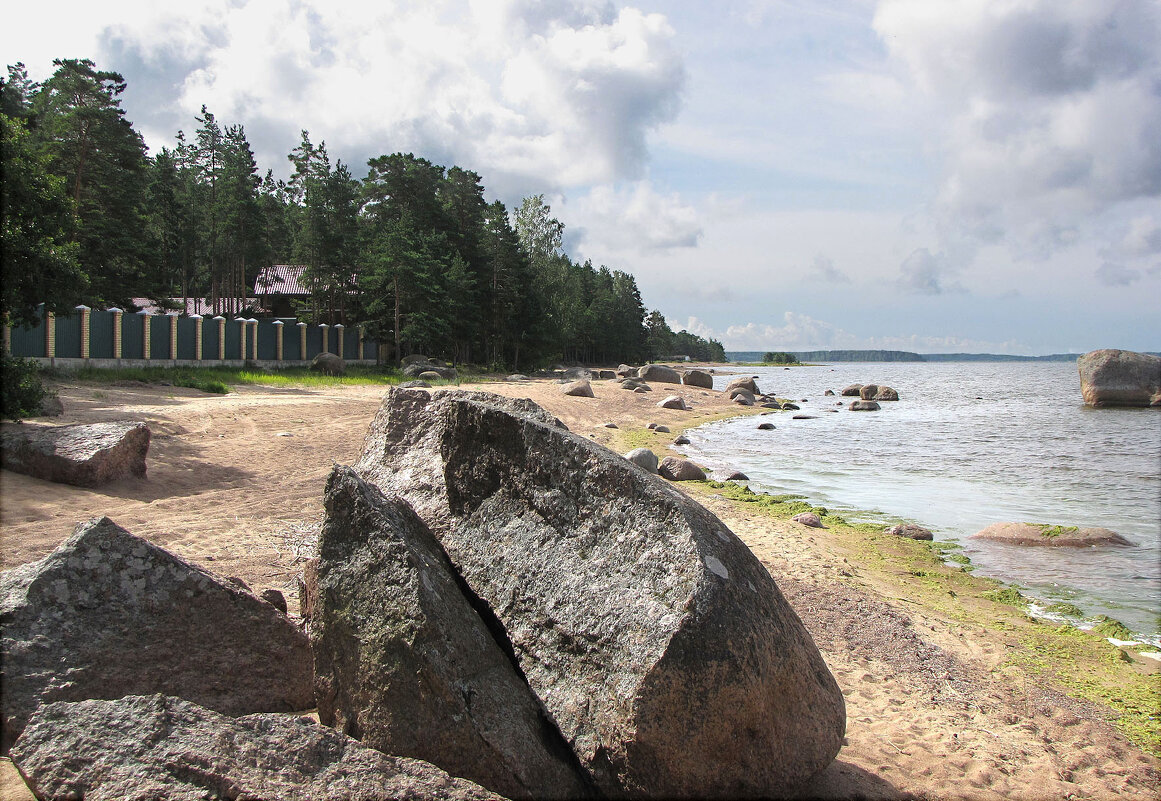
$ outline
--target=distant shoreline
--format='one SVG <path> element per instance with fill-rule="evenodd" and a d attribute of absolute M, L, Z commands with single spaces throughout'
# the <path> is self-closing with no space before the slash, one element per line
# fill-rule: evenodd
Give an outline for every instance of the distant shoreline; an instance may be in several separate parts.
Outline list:
<path fill-rule="evenodd" d="M 819 350 L 815 351 L 786 351 L 800 362 L 1008 362 L 1075 362 L 1083 353 L 1054 354 L 1039 356 L 1026 356 L 1006 354 L 985 354 L 963 353 L 939 354 L 921 354 L 913 352 L 881 350 Z M 730 362 L 744 362 L 761 363 L 764 351 L 727 351 L 726 355 Z"/>

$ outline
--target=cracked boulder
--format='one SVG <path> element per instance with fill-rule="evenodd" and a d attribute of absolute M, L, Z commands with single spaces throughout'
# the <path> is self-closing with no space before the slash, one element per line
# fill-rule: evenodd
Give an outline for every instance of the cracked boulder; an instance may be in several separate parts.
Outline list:
<path fill-rule="evenodd" d="M 555 426 L 539 407 L 514 409 L 511 401 L 482 393 L 391 391 L 384 398 L 355 469 L 364 480 L 407 501 L 435 536 L 466 589 L 495 620 L 526 682 L 600 792 L 611 797 L 771 797 L 823 770 L 837 755 L 846 726 L 842 695 L 804 627 L 757 558 L 714 515 L 660 479 L 627 464 L 622 457 Z"/>
<path fill-rule="evenodd" d="M 3 692 L 3 746 L 6 751 L 39 704 L 157 693 L 179 696 L 227 714 L 296 711 L 313 708 L 313 666 L 306 634 L 270 604 L 101 518 L 79 525 L 71 537 L 44 559 L 0 573 L 0 640 Z"/>
<path fill-rule="evenodd" d="M 499 801 L 499 797 L 466 780 L 452 777 L 436 766 L 418 760 L 386 755 L 307 718 L 270 714 L 228 717 L 179 698 L 151 695 L 108 700 L 51 703 L 39 709 L 12 750 L 13 760 L 37 798 L 95 801 L 200 801 L 204 799 L 344 799 L 348 801 L 379 801 L 383 799 L 448 799 L 452 801 Z"/>
<path fill-rule="evenodd" d="M 144 477 L 146 473 L 146 457 L 150 442 L 150 430 L 144 422 L 108 422 L 59 426 L 37 426 L 23 425 L 6 428 L 0 438 L 3 468 L 49 481 L 87 487 L 93 487 L 130 477 Z"/>
<path fill-rule="evenodd" d="M 586 779 L 506 650 L 460 585 L 438 542 L 404 501 L 384 497 L 378 489 L 363 482 L 349 467 L 337 466 L 328 480 L 325 498 L 326 515 L 319 541 L 320 556 L 312 578 L 309 626 L 316 666 L 319 719 L 383 752 L 424 759 L 510 798 L 575 798 L 584 796 Z"/>

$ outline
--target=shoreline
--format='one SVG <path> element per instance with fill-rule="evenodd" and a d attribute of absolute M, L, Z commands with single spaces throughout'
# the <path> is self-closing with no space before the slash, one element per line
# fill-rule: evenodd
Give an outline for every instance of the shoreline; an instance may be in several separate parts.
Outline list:
<path fill-rule="evenodd" d="M 981 596 L 1004 587 L 943 562 L 935 548 L 836 522 L 827 530 L 803 527 L 760 500 L 725 497 L 724 487 L 680 484 L 675 485 L 719 516 L 756 554 L 804 620 L 848 701 L 848 738 L 837 760 L 801 797 L 926 797 L 999 798 L 1027 795 L 1029 787 L 1046 796 L 1151 797 L 1161 786 L 1161 737 L 1156 723 L 1123 710 L 1161 699 L 1159 671 L 1090 634 L 1074 634 L 1029 618 L 1020 608 Z M 321 517 L 321 486 L 333 462 L 353 462 L 384 388 L 369 386 L 306 388 L 240 387 L 223 397 L 175 387 L 103 386 L 66 381 L 60 389 L 67 413 L 55 423 L 132 418 L 149 420 L 154 433 L 148 478 L 92 490 L 51 485 L 4 471 L 0 558 L 5 568 L 43 556 L 67 536 L 75 522 L 102 514 L 219 575 L 237 575 L 255 590 L 280 589 L 295 612 L 294 577 Z M 561 419 L 574 432 L 619 452 L 643 445 L 664 455 L 680 431 L 715 420 L 758 413 L 730 403 L 719 392 L 657 383 L 652 393 L 636 394 L 599 380 L 592 383 L 596 398 L 565 397 L 551 379 L 524 382 L 482 381 L 461 387 L 530 398 Z M 690 411 L 664 410 L 654 404 L 670 393 L 684 396 Z M 652 421 L 672 430 L 661 435 L 646 427 Z M 1122 697 L 1120 715 L 1112 709 L 1114 693 Z"/>

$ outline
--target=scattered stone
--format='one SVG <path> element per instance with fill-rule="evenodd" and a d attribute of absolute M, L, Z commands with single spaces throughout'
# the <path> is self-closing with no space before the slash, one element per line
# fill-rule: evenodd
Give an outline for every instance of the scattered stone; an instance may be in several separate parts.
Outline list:
<path fill-rule="evenodd" d="M 604 424 L 604 427 L 612 429 L 619 429 L 619 427 L 616 423 L 612 422 L 608 422 Z"/>
<path fill-rule="evenodd" d="M 442 374 L 433 370 L 427 370 L 418 374 L 418 379 L 425 382 L 439 381 L 443 379 Z"/>
<path fill-rule="evenodd" d="M 729 473 L 724 479 L 726 481 L 748 481 L 750 480 L 748 476 L 742 472 L 736 470 Z"/>
<path fill-rule="evenodd" d="M 580 380 L 590 381 L 594 378 L 592 371 L 584 367 L 576 366 L 567 369 L 563 371 L 562 378 L 575 381 Z"/>
<path fill-rule="evenodd" d="M 781 409 L 787 411 L 796 411 L 801 408 L 796 404 L 791 402 L 781 402 Z"/>
<path fill-rule="evenodd" d="M 884 529 L 884 534 L 886 534 L 918 540 L 933 541 L 933 535 L 931 531 L 915 524 L 898 524 Z"/>
<path fill-rule="evenodd" d="M 403 382 L 398 385 L 399 389 L 420 388 L 431 388 L 432 386 L 429 382 L 422 380 L 412 380 L 410 381 Z"/>
<path fill-rule="evenodd" d="M 817 419 L 817 417 L 813 415 L 805 414 L 797 414 L 792 417 L 793 420 L 806 420 Z"/>
<path fill-rule="evenodd" d="M 1121 546 L 1133 545 L 1130 541 L 1122 536 L 1104 528 L 1081 528 L 1073 526 L 1010 522 L 993 524 L 970 536 L 974 539 L 985 539 L 1017 545 L 1080 547 L 1112 545 Z"/>
<path fill-rule="evenodd" d="M 527 376 L 522 374 L 510 374 L 505 380 L 509 382 L 521 382 L 528 381 L 531 379 Z"/>
<path fill-rule="evenodd" d="M 425 380 L 454 380 L 459 376 L 456 369 L 436 360 L 425 359 L 410 362 L 404 366 L 402 372 L 407 378 L 419 378 Z M 424 378 L 423 373 L 436 373 L 436 378 Z"/>
<path fill-rule="evenodd" d="M 685 445 L 690 444 L 690 440 L 683 434 L 675 438 L 673 442 L 674 445 Z"/>
<path fill-rule="evenodd" d="M 671 433 L 669 427 L 664 425 L 655 425 L 653 429 L 655 433 Z"/>
<path fill-rule="evenodd" d="M 616 372 L 612 370 L 599 370 L 597 374 L 597 378 L 601 380 L 615 380 L 617 376 Z"/>
<path fill-rule="evenodd" d="M 345 362 L 340 355 L 327 352 L 321 352 L 312 359 L 309 370 L 322 372 L 324 375 L 335 376 L 342 375 L 345 371 Z"/>
<path fill-rule="evenodd" d="M 649 472 L 653 474 L 657 474 L 659 461 L 655 453 L 651 450 L 647 448 L 636 448 L 625 454 L 625 458 Z"/>
<path fill-rule="evenodd" d="M 876 411 L 881 409 L 880 405 L 877 402 L 865 400 L 860 400 L 858 401 L 852 401 L 848 408 L 852 411 Z"/>
<path fill-rule="evenodd" d="M 584 379 L 579 379 L 563 385 L 561 389 L 562 393 L 568 396 L 593 398 L 595 396 L 589 381 Z"/>
<path fill-rule="evenodd" d="M 861 387 L 859 393 L 859 397 L 863 400 L 873 400 L 878 392 L 879 390 L 879 386 L 875 384 L 868 384 Z"/>
<path fill-rule="evenodd" d="M 534 415 L 507 410 L 505 399 L 455 392 L 436 395 L 389 390 L 373 423 L 356 469 L 366 480 L 406 501 L 435 535 L 463 583 L 493 615 L 535 695 L 603 796 L 775 797 L 829 765 L 841 745 L 845 722 L 842 695 L 808 635 L 759 560 L 711 514 L 680 492 L 631 467 L 604 447 L 550 426 Z"/>
<path fill-rule="evenodd" d="M 824 396 L 835 396 L 835 392 L 832 390 L 828 389 L 824 391 Z"/>
<path fill-rule="evenodd" d="M 743 406 L 754 406 L 755 402 L 754 397 L 748 393 L 742 392 L 735 395 L 732 399 L 734 403 Z"/>
<path fill-rule="evenodd" d="M 634 394 L 643 394 L 652 391 L 650 387 L 646 386 L 637 386 L 634 390 Z"/>
<path fill-rule="evenodd" d="M 44 559 L 0 573 L 0 636 L 3 670 L 3 749 L 12 742 L 38 704 L 148 693 L 174 694 L 227 714 L 304 710 L 314 707 L 312 659 L 307 638 L 292 622 L 266 602 L 101 518 L 78 526 L 71 537 Z"/>
<path fill-rule="evenodd" d="M 775 430 L 775 425 L 771 423 L 766 422 L 758 424 L 757 429 L 760 430 Z"/>
<path fill-rule="evenodd" d="M 284 615 L 288 615 L 288 605 L 282 592 L 276 589 L 269 588 L 264 590 L 260 593 L 259 597 L 280 611 Z"/>
<path fill-rule="evenodd" d="M 899 400 L 899 396 L 897 391 L 890 387 L 880 385 L 872 400 L 878 401 L 893 402 Z"/>
<path fill-rule="evenodd" d="M 638 368 L 626 364 L 622 364 L 614 371 L 616 375 L 624 377 L 633 378 L 637 377 L 638 372 Z"/>
<path fill-rule="evenodd" d="M 151 431 L 145 423 L 126 421 L 59 426 L 35 426 L 27 423 L 5 427 L 0 435 L 0 462 L 4 468 L 48 481 L 86 487 L 94 487 L 132 476 L 142 478 L 146 473 L 146 461 Z"/>
<path fill-rule="evenodd" d="M 638 377 L 644 381 L 651 381 L 659 383 L 682 384 L 681 377 L 676 370 L 666 366 L 652 364 L 641 367 L 637 372 Z"/>
<path fill-rule="evenodd" d="M 843 389 L 840 394 L 845 397 L 860 397 L 860 393 L 862 388 L 862 384 L 852 384 Z"/>
<path fill-rule="evenodd" d="M 793 517 L 792 520 L 808 527 L 821 528 L 828 528 L 822 522 L 820 516 L 812 512 L 803 512 Z"/>
<path fill-rule="evenodd" d="M 132 695 L 118 699 L 51 703 L 39 709 L 12 750 L 12 757 L 36 798 L 96 801 L 136 801 L 214 799 L 345 799 L 365 801 L 393 798 L 482 801 L 500 798 L 465 779 L 455 778 L 430 763 L 384 754 L 307 718 L 262 713 L 233 718 L 179 698 L 160 695 Z"/>
<path fill-rule="evenodd" d="M 686 481 L 691 480 L 702 481 L 706 480 L 706 473 L 698 466 L 689 460 L 678 457 L 670 456 L 664 458 L 659 465 L 658 471 L 660 476 L 671 481 Z"/>
<path fill-rule="evenodd" d="M 688 408 L 683 398 L 679 396 L 670 396 L 657 403 L 657 406 L 661 408 L 679 410 L 687 410 Z"/>
<path fill-rule="evenodd" d="M 652 430 L 656 428 L 657 424 L 653 422 L 652 422 L 647 425 L 647 429 Z"/>
<path fill-rule="evenodd" d="M 1085 404 L 1095 407 L 1116 406 L 1161 406 L 1161 357 L 1135 352 L 1112 349 L 1091 351 L 1080 357 L 1077 362 L 1082 394 Z"/>
<path fill-rule="evenodd" d="M 560 754 L 567 750 L 558 733 L 542 719 L 537 700 L 462 589 L 440 544 L 407 504 L 362 481 L 350 467 L 336 466 L 327 482 L 317 570 L 317 599 L 308 625 L 314 657 L 319 720 L 383 752 L 425 760 L 510 798 L 575 797 L 583 794 L 583 779 Z"/>
<path fill-rule="evenodd" d="M 707 389 L 712 389 L 713 385 L 713 378 L 711 374 L 702 370 L 691 369 L 684 372 L 681 378 L 684 385 L 692 386 Z"/>

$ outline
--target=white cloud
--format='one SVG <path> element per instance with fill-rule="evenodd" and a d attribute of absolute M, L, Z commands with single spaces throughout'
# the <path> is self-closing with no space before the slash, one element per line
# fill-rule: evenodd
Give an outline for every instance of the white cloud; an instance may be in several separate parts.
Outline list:
<path fill-rule="evenodd" d="M 943 158 L 945 173 L 937 205 L 948 227 L 965 228 L 984 240 L 1008 240 L 1025 255 L 1039 255 L 1070 246 L 1085 236 L 1085 219 L 1113 210 L 1121 203 L 1161 196 L 1161 103 L 1157 103 L 1157 86 L 1161 84 L 1161 61 L 1156 43 L 1161 39 L 1161 7 L 1153 0 L 1095 3 L 1088 0 L 882 0 L 873 23 L 893 57 L 923 94 L 930 109 L 946 118 Z"/>
<path fill-rule="evenodd" d="M 820 253 L 815 257 L 808 275 L 812 279 L 828 283 L 838 283 L 843 284 L 852 282 L 850 277 L 836 267 L 833 260 Z"/>
<path fill-rule="evenodd" d="M 635 252 L 640 253 L 665 253 L 675 248 L 691 248 L 696 246 L 703 232 L 698 212 L 675 193 L 664 194 L 656 191 L 647 180 L 617 187 L 605 184 L 593 187 L 588 193 L 569 205 L 568 214 L 571 224 L 578 227 L 580 251 L 599 261 L 600 254 Z"/>

